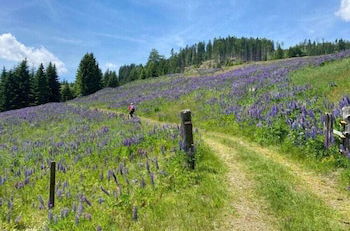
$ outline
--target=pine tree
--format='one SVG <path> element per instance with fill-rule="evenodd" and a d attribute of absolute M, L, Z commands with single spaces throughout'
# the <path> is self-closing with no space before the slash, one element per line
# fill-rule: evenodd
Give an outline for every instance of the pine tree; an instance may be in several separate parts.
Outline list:
<path fill-rule="evenodd" d="M 49 90 L 48 93 L 48 102 L 59 102 L 61 97 L 60 93 L 60 84 L 58 78 L 57 72 L 56 70 L 56 66 L 54 65 L 50 62 L 46 69 L 46 77 L 48 85 Z"/>
<path fill-rule="evenodd" d="M 5 110 L 4 105 L 5 97 L 4 93 L 5 95 L 4 83 L 5 85 L 6 77 L 7 73 L 5 67 L 4 67 L 0 76 L 0 111 L 4 111 Z"/>
<path fill-rule="evenodd" d="M 47 78 L 45 73 L 43 64 L 40 64 L 40 65 L 34 77 L 33 83 L 33 87 L 35 100 L 35 104 L 38 105 L 43 104 L 49 102 L 49 93 L 50 91 Z"/>
<path fill-rule="evenodd" d="M 103 81 L 103 86 L 106 87 L 115 87 L 119 86 L 119 82 L 118 77 L 115 71 L 111 71 L 107 69 L 105 73 L 104 72 Z"/>
<path fill-rule="evenodd" d="M 62 85 L 63 86 L 61 91 L 61 101 L 63 102 L 73 99 L 74 97 L 73 91 L 67 82 L 63 82 Z"/>
<path fill-rule="evenodd" d="M 102 88 L 102 73 L 99 67 L 93 54 L 91 53 L 86 53 L 80 62 L 76 77 L 76 81 L 78 92 L 78 94 L 83 96 L 94 93 Z"/>
<path fill-rule="evenodd" d="M 18 88 L 19 88 L 17 79 L 16 79 L 14 74 L 11 70 L 7 72 L 3 70 L 1 77 L 1 83 L 0 87 L 1 87 L 0 91 L 2 96 L 1 97 L 0 107 L 2 111 L 5 111 L 13 109 L 18 109 L 19 107 L 17 103 L 18 101 L 17 96 L 18 98 Z"/>
<path fill-rule="evenodd" d="M 275 59 L 283 59 L 284 57 L 284 53 L 279 43 L 277 46 L 277 49 L 275 55 Z"/>
<path fill-rule="evenodd" d="M 14 73 L 13 72 L 15 83 L 18 87 L 19 88 L 15 88 L 15 97 L 13 100 L 13 106 L 16 108 L 21 108 L 26 107 L 31 105 L 32 101 L 32 97 L 31 87 L 30 76 L 27 64 L 27 60 L 24 60 L 16 67 Z M 11 80 L 12 76 L 10 76 Z"/>

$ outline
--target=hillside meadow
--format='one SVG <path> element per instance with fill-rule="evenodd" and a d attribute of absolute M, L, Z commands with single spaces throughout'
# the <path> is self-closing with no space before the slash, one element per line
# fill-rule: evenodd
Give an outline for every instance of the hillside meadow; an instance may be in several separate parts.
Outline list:
<path fill-rule="evenodd" d="M 190 77 L 172 76 L 135 81 L 116 88 L 106 88 L 91 95 L 75 99 L 66 103 L 53 103 L 0 113 L 0 228 L 6 230 L 20 229 L 57 230 L 244 230 L 347 230 L 349 196 L 345 189 L 350 183 L 349 159 L 339 153 L 339 142 L 336 138 L 329 150 L 324 147 L 323 118 L 324 112 L 331 112 L 339 122 L 342 107 L 350 105 L 346 81 L 348 77 L 350 50 L 335 54 L 312 57 L 297 58 L 246 65 L 215 75 Z M 179 112 L 187 108 L 191 109 L 195 128 L 196 169 L 191 171 L 186 164 L 187 157 L 180 147 Z M 48 210 L 49 166 L 54 159 L 57 163 L 56 203 L 54 209 Z M 126 114 L 126 106 L 132 102 L 136 105 L 136 117 L 130 120 Z M 344 205 L 344 210 L 339 210 L 339 197 Z"/>
<path fill-rule="evenodd" d="M 145 230 L 157 230 L 172 229 L 183 230 L 190 226 L 195 229 L 208 230 L 213 228 L 214 220 L 220 213 L 218 209 L 225 205 L 226 189 L 222 184 L 224 167 L 203 143 L 197 140 L 197 168 L 193 171 L 187 170 L 186 157 L 179 147 L 179 130 L 177 126 L 144 124 L 137 118 L 130 120 L 122 115 L 91 110 L 60 103 L 52 103 L 45 105 L 1 113 L 0 118 L 0 162 L 2 167 L 0 171 L 0 229 L 5 230 L 23 229 L 42 230 Z M 49 182 L 50 164 L 53 160 L 57 162 L 56 185 L 56 200 L 54 209 L 48 210 Z"/>

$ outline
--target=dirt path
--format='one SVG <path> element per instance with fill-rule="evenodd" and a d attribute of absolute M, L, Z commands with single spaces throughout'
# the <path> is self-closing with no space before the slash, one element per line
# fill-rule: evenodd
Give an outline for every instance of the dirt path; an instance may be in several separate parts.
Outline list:
<path fill-rule="evenodd" d="M 303 188 L 305 188 L 317 196 L 321 199 L 330 207 L 336 211 L 340 214 L 342 218 L 341 222 L 345 224 L 350 224 L 350 198 L 349 194 L 344 190 L 342 191 L 337 184 L 334 176 L 327 176 L 319 175 L 312 171 L 303 168 L 283 155 L 278 153 L 275 151 L 261 146 L 253 143 L 247 143 L 242 139 L 220 133 L 210 132 L 209 134 L 212 136 L 226 139 L 231 141 L 237 143 L 247 149 L 259 153 L 284 166 L 296 176 L 301 180 Z"/>
<path fill-rule="evenodd" d="M 239 163 L 237 153 L 234 149 L 226 146 L 217 141 L 206 136 L 202 138 L 212 150 L 212 151 L 218 155 L 227 166 L 228 170 L 226 177 L 230 192 L 232 193 L 230 202 L 227 208 L 224 209 L 224 218 L 216 230 L 242 230 L 246 231 L 253 230 L 277 230 L 274 226 L 274 219 L 272 215 L 268 214 L 268 210 L 265 201 L 259 200 L 254 193 L 254 182 L 245 174 L 244 167 Z"/>

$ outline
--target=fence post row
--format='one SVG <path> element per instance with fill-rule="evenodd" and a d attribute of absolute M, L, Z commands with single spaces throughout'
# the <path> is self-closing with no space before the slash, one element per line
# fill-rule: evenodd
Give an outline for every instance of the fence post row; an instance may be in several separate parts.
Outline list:
<path fill-rule="evenodd" d="M 181 114 L 181 128 L 182 142 L 182 146 L 183 150 L 187 153 L 188 157 L 188 161 L 190 168 L 194 169 L 195 167 L 195 154 L 194 149 L 193 134 L 193 130 L 191 118 L 191 111 L 187 109 L 182 111 L 181 110 L 180 116 Z"/>
<path fill-rule="evenodd" d="M 342 131 L 338 131 L 334 129 L 333 128 L 334 120 L 335 120 L 333 115 L 329 113 L 326 113 L 325 116 L 324 126 L 325 134 L 325 147 L 328 148 L 331 144 L 333 140 L 333 134 L 338 136 L 341 139 L 343 147 L 339 149 L 343 154 L 348 156 L 350 149 L 350 107 L 343 107 L 342 110 L 342 121 L 340 121 Z"/>
<path fill-rule="evenodd" d="M 54 207 L 55 193 L 55 178 L 56 166 L 56 162 L 54 161 L 52 161 L 50 167 L 50 187 L 49 198 L 49 202 L 48 206 L 50 209 Z"/>

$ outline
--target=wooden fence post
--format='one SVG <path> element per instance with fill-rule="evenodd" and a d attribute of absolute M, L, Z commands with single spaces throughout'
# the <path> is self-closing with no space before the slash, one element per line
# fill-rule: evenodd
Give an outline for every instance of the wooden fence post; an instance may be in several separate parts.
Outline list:
<path fill-rule="evenodd" d="M 188 157 L 188 161 L 190 168 L 194 169 L 195 167 L 195 154 L 194 149 L 193 134 L 193 130 L 191 118 L 191 111 L 187 109 L 188 110 L 185 110 L 181 111 L 180 116 L 181 114 L 181 124 L 182 146 L 183 150 L 187 153 Z"/>
<path fill-rule="evenodd" d="M 341 121 L 343 129 L 343 134 L 345 137 L 343 140 L 343 146 L 345 151 L 348 152 L 350 149 L 350 107 L 343 107 L 342 109 L 342 113 L 343 121 Z"/>
<path fill-rule="evenodd" d="M 329 113 L 325 113 L 324 129 L 325 137 L 325 148 L 329 148 L 333 140 L 333 124 L 334 118 L 333 120 L 333 115 Z"/>
<path fill-rule="evenodd" d="M 50 189 L 49 200 L 49 204 L 48 206 L 50 209 L 54 207 L 55 191 L 55 178 L 56 166 L 56 162 L 54 161 L 51 162 L 50 171 Z"/>

